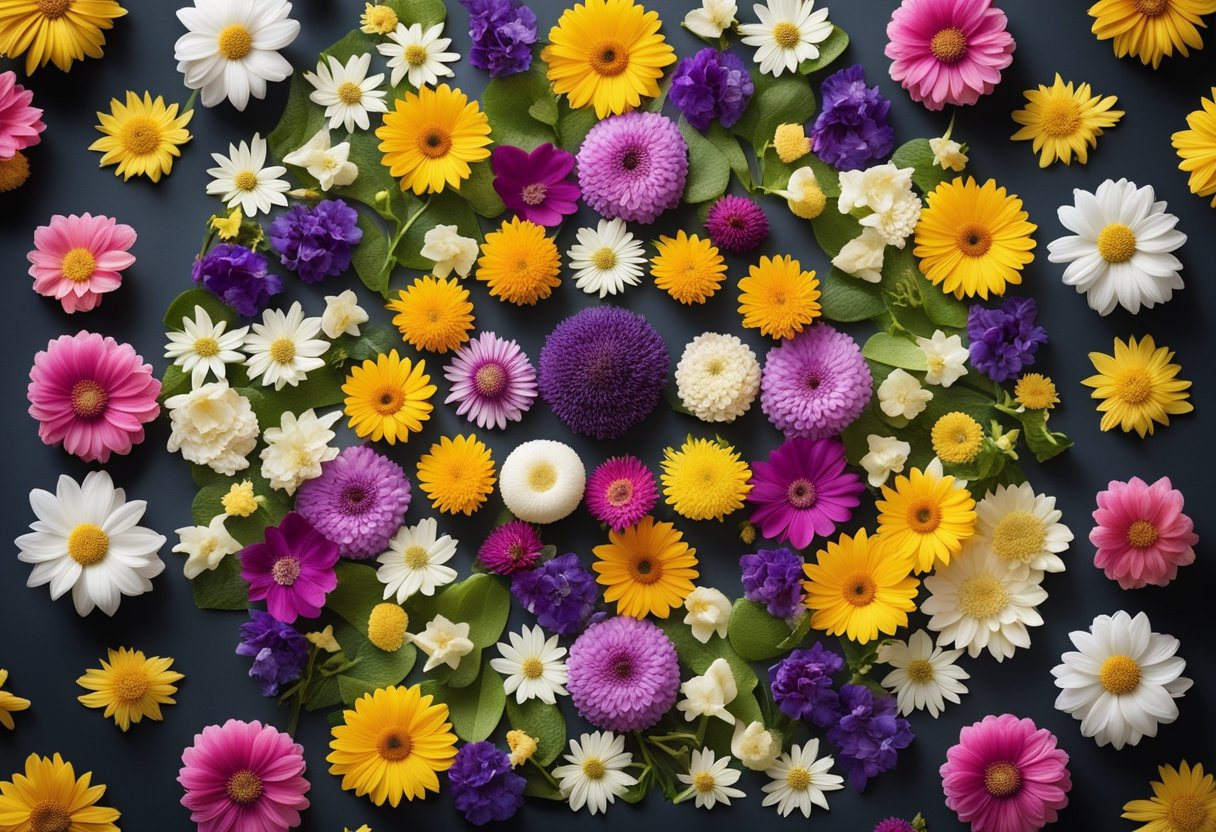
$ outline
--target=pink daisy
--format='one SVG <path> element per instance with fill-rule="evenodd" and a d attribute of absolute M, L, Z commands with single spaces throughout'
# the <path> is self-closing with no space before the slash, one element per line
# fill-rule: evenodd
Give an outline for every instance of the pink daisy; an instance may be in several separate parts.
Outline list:
<path fill-rule="evenodd" d="M 653 473 L 642 461 L 630 455 L 608 459 L 595 470 L 587 480 L 585 490 L 585 503 L 591 515 L 617 532 L 635 524 L 651 511 L 658 499 L 658 491 Z"/>
<path fill-rule="evenodd" d="M 767 462 L 759 461 L 753 464 L 753 489 L 745 499 L 756 506 L 751 519 L 765 538 L 789 542 L 797 549 L 807 548 L 817 535 L 824 538 L 834 535 L 837 524 L 847 522 L 860 501 L 859 496 L 865 487 L 858 475 L 846 469 L 845 447 L 840 442 L 829 439 L 794 438 L 786 441 L 771 452 Z"/>
<path fill-rule="evenodd" d="M 146 364 L 130 345 L 117 343 L 114 339 L 85 331 L 72 336 L 65 335 L 49 342 L 46 350 L 36 353 L 28 387 L 29 414 L 40 423 L 39 436 L 46 445 L 62 445 L 65 450 L 87 462 L 107 462 L 112 453 L 125 455 L 146 436 L 143 425 L 155 419 L 161 410 L 156 402 L 162 388 L 150 364 Z"/>
<path fill-rule="evenodd" d="M 941 110 L 946 104 L 957 106 L 974 104 L 980 96 L 990 94 L 1001 79 L 1001 71 L 1011 65 L 1015 42 L 1007 30 L 1007 17 L 1002 11 L 991 7 L 991 0 L 905 0 L 895 11 L 887 28 L 889 41 L 884 53 L 892 60 L 890 75 L 906 89 L 914 100 L 921 101 L 929 110 Z"/>
<path fill-rule="evenodd" d="M 1179 567 L 1191 564 L 1195 559 L 1194 546 L 1199 539 L 1193 530 L 1193 521 L 1183 512 L 1184 496 L 1173 488 L 1169 477 L 1163 477 L 1151 485 L 1134 476 L 1129 482 L 1111 481 L 1107 490 L 1097 494 L 1098 509 L 1091 514 L 1098 525 L 1090 532 L 1089 541 L 1096 547 L 1095 566 L 1104 570 L 1107 577 L 1118 582 L 1123 589 L 1136 589 L 1148 585 L 1165 586 L 1176 578 Z"/>
<path fill-rule="evenodd" d="M 457 414 L 463 415 L 482 428 L 505 428 L 508 421 L 519 421 L 532 404 L 537 394 L 537 375 L 527 357 L 515 341 L 503 339 L 491 332 L 484 332 L 460 348 L 444 370 L 445 378 L 453 385 L 445 403 L 459 402 Z"/>
<path fill-rule="evenodd" d="M 1037 728 L 1033 721 L 1005 714 L 986 716 L 982 721 L 962 728 L 958 744 L 948 749 L 946 762 L 940 769 L 947 806 L 957 813 L 960 820 L 971 824 L 971 832 L 1034 832 L 1057 819 L 1058 811 L 1067 805 L 1071 779 L 1067 766 L 1069 755 L 1057 746 L 1057 739 L 1049 730 Z"/>
<path fill-rule="evenodd" d="M 178 781 L 186 791 L 180 803 L 191 811 L 191 820 L 197 824 L 198 832 L 285 832 L 301 823 L 300 811 L 311 805 L 305 797 L 311 786 L 304 776 L 306 766 L 302 746 L 272 726 L 230 719 L 222 725 L 210 725 L 194 736 L 194 744 L 183 751 Z"/>
<path fill-rule="evenodd" d="M 127 251 L 135 243 L 137 236 L 134 229 L 109 217 L 85 215 L 54 215 L 48 226 L 39 226 L 34 233 L 35 248 L 26 255 L 30 263 L 29 274 L 34 277 L 34 290 L 39 294 L 59 300 L 66 312 L 89 311 L 100 304 L 103 294 L 113 291 L 121 285 L 121 271 L 135 263 L 135 257 Z"/>
<path fill-rule="evenodd" d="M 315 618 L 319 616 L 327 596 L 337 585 L 335 566 L 339 557 L 339 548 L 315 529 L 303 515 L 293 511 L 288 513 L 278 525 L 265 528 L 264 542 L 247 545 L 240 553 L 242 578 L 249 584 L 250 601 L 266 600 L 268 612 L 281 622 L 292 624 L 298 617 Z"/>
<path fill-rule="evenodd" d="M 16 82 L 16 74 L 12 71 L 0 72 L 0 159 L 10 159 L 21 150 L 40 144 L 40 134 L 47 126 L 40 120 L 44 110 L 31 106 L 34 94 Z"/>

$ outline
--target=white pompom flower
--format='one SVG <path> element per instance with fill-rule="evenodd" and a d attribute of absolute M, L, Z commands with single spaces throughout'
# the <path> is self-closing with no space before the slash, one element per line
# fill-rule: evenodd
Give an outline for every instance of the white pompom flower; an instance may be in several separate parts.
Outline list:
<path fill-rule="evenodd" d="M 524 521 L 539 524 L 553 523 L 567 516 L 577 508 L 583 497 L 586 481 L 585 468 L 576 451 L 567 444 L 551 440 L 531 440 L 515 448 L 503 463 L 499 484 L 504 503 L 512 514 Z"/>
<path fill-rule="evenodd" d="M 682 404 L 699 419 L 708 422 L 732 422 L 747 412 L 759 391 L 761 375 L 761 367 L 753 350 L 734 335 L 707 332 L 697 336 L 687 344 L 675 372 L 678 394 Z"/>

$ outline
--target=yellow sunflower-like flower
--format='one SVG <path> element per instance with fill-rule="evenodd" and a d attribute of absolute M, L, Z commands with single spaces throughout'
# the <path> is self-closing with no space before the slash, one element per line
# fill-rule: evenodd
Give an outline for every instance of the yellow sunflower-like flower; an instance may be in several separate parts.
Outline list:
<path fill-rule="evenodd" d="M 332 729 L 331 752 L 326 759 L 330 764 L 329 772 L 342 778 L 342 789 L 354 791 L 357 796 L 367 795 L 376 806 L 387 802 L 396 808 L 404 795 L 406 800 L 425 797 L 426 792 L 439 792 L 438 773 L 450 768 L 456 754 L 456 736 L 452 733 L 447 704 L 435 703 L 432 695 L 422 695 L 419 686 L 403 687 L 393 685 L 364 695 L 355 702 L 354 709 L 343 711 L 343 722 Z"/>
<path fill-rule="evenodd" d="M 651 273 L 655 280 L 656 287 L 666 292 L 675 300 L 686 305 L 703 303 L 716 293 L 724 279 L 727 268 L 719 250 L 710 241 L 680 230 L 675 237 L 661 236 L 655 245 L 658 253 L 651 261 Z"/>
<path fill-rule="evenodd" d="M 25 71 L 28 76 L 38 68 L 52 62 L 62 71 L 68 71 L 74 61 L 102 57 L 105 40 L 104 31 L 113 27 L 113 20 L 126 15 L 128 11 L 113 0 L 0 0 L 0 54 L 15 59 L 25 56 Z"/>
<path fill-rule="evenodd" d="M 810 624 L 814 628 L 864 644 L 878 638 L 880 633 L 890 636 L 908 623 L 907 613 L 916 610 L 915 598 L 919 581 L 911 575 L 913 564 L 910 556 L 891 550 L 880 537 L 867 535 L 866 529 L 860 529 L 853 538 L 842 533 L 836 542 L 830 542 L 816 554 L 816 562 L 804 564 L 803 570 L 808 579 L 802 584 L 806 592 L 805 604 L 812 612 Z"/>
<path fill-rule="evenodd" d="M 1172 133 L 1172 144 L 1181 160 L 1179 169 L 1189 174 L 1188 185 L 1191 192 L 1201 197 L 1213 197 L 1211 205 L 1216 208 L 1216 87 L 1212 87 L 1211 97 L 1201 99 L 1201 107 L 1187 115 L 1188 129 Z"/>
<path fill-rule="evenodd" d="M 771 257 L 763 256 L 759 263 L 751 266 L 747 277 L 741 279 L 738 284 L 740 291 L 738 312 L 743 316 L 743 327 L 760 329 L 761 334 L 778 339 L 791 338 L 812 322 L 821 313 L 819 282 L 814 271 L 803 271 L 799 261 L 788 256 Z"/>
<path fill-rule="evenodd" d="M 417 465 L 417 474 L 420 487 L 431 501 L 434 508 L 445 513 L 470 515 L 485 503 L 496 481 L 495 468 L 490 449 L 475 436 L 458 435 L 454 438 L 442 437 L 439 442 L 432 445 L 428 453 L 422 456 Z"/>
<path fill-rule="evenodd" d="M 1048 377 L 1037 373 L 1025 373 L 1017 380 L 1014 390 L 1014 396 L 1017 403 L 1028 410 L 1050 410 L 1060 401 L 1055 383 Z"/>
<path fill-rule="evenodd" d="M 896 476 L 894 488 L 882 485 L 882 499 L 875 504 L 879 512 L 877 536 L 889 546 L 892 556 L 906 555 L 912 558 L 915 572 L 922 573 L 930 571 L 936 563 L 946 564 L 961 551 L 964 542 L 974 535 L 976 522 L 975 502 L 968 490 L 957 486 L 953 476 L 937 476 L 930 471 L 913 468 L 908 476 Z"/>
<path fill-rule="evenodd" d="M 693 582 L 698 576 L 696 551 L 684 541 L 681 533 L 670 523 L 657 521 L 651 516 L 646 516 L 636 524 L 619 531 L 609 531 L 609 543 L 596 546 L 593 550 L 597 560 L 593 565 L 598 583 L 606 587 L 604 597 L 607 603 L 617 602 L 617 614 L 641 618 L 649 614 L 666 619 L 673 608 L 680 608 L 694 588 Z"/>
<path fill-rule="evenodd" d="M 1040 85 L 1037 90 L 1026 90 L 1027 107 L 1012 114 L 1013 121 L 1023 126 L 1011 137 L 1015 141 L 1031 140 L 1033 152 L 1040 154 L 1039 162 L 1040 168 L 1046 168 L 1058 159 L 1066 165 L 1070 164 L 1074 155 L 1080 164 L 1087 163 L 1089 150 L 1097 146 L 1097 139 L 1108 128 L 1115 126 L 1124 115 L 1124 111 L 1112 109 L 1117 102 L 1116 96 L 1095 96 L 1087 82 L 1074 87 L 1072 82 L 1065 83 L 1057 72 L 1052 86 Z"/>
<path fill-rule="evenodd" d="M 975 459 L 982 447 L 984 435 L 982 425 L 968 414 L 960 411 L 955 411 L 944 414 L 936 421 L 931 431 L 931 440 L 934 453 L 945 463 L 956 465 L 966 465 Z"/>
<path fill-rule="evenodd" d="M 1158 769 L 1160 780 L 1151 784 L 1154 796 L 1150 798 L 1130 801 L 1124 804 L 1122 818 L 1144 824 L 1133 832 L 1213 832 L 1216 828 L 1216 780 L 1211 773 L 1205 774 L 1202 764 L 1190 766 L 1183 760 L 1179 768 L 1163 764 Z"/>
<path fill-rule="evenodd" d="M 704 438 L 690 438 L 677 450 L 669 447 L 664 451 L 662 482 L 667 503 L 679 514 L 694 520 L 720 519 L 742 507 L 745 498 L 752 488 L 750 483 L 751 471 L 735 449 Z"/>
<path fill-rule="evenodd" d="M 544 228 L 530 221 L 515 217 L 508 221 L 504 221 L 499 230 L 488 233 L 481 247 L 482 256 L 478 260 L 476 278 L 487 284 L 491 296 L 518 305 L 531 305 L 550 296 L 554 287 L 560 286 L 560 256 L 554 240 L 546 235 Z"/>
<path fill-rule="evenodd" d="M 428 275 L 415 280 L 407 289 L 400 290 L 398 298 L 388 303 L 386 308 L 397 313 L 391 321 L 400 331 L 405 341 L 415 348 L 441 354 L 457 349 L 470 338 L 468 333 L 473 327 L 473 305 L 469 300 L 469 292 L 457 280 L 449 278 L 437 279 Z"/>
<path fill-rule="evenodd" d="M 7 159 L 0 159 L 0 193 L 6 193 L 17 189 L 29 179 L 30 169 L 28 158 L 22 152 L 17 152 Z"/>
<path fill-rule="evenodd" d="M 1216 12 L 1216 0 L 1100 0 L 1088 9 L 1088 15 L 1094 19 L 1091 31 L 1101 40 L 1112 40 L 1116 56 L 1120 58 L 1130 54 L 1156 69 L 1164 57 L 1173 55 L 1175 48 L 1184 57 L 1188 55 L 1188 47 L 1198 49 L 1204 46 L 1198 28 L 1205 26 L 1201 16 Z"/>
<path fill-rule="evenodd" d="M 1033 261 L 1035 242 L 1031 236 L 1038 226 L 1028 222 L 1021 200 L 990 179 L 980 187 L 972 177 L 958 178 L 940 185 L 928 195 L 927 204 L 916 227 L 914 255 L 920 259 L 920 268 L 929 280 L 957 298 L 1002 296 L 1008 284 L 1021 284 L 1021 268 Z"/>
<path fill-rule="evenodd" d="M 0 667 L 0 725 L 9 730 L 13 730 L 15 726 L 11 713 L 27 710 L 31 704 L 29 700 L 19 697 L 12 693 L 2 689 L 8 678 L 8 671 Z"/>
<path fill-rule="evenodd" d="M 388 355 L 380 354 L 375 360 L 367 359 L 361 365 L 352 367 L 342 387 L 348 424 L 360 438 L 383 439 L 391 445 L 398 441 L 407 442 L 410 434 L 420 431 L 423 423 L 429 419 L 434 406 L 429 402 L 437 389 L 425 371 L 425 360 L 413 362 L 392 350 Z"/>
<path fill-rule="evenodd" d="M 14 774 L 11 781 L 0 781 L 0 828 L 7 830 L 65 830 L 69 832 L 120 832 L 115 822 L 121 815 L 116 809 L 96 805 L 106 791 L 105 785 L 90 785 L 92 773 L 87 771 L 77 779 L 73 766 L 57 754 L 50 758 L 32 754 L 25 759 L 24 774 Z"/>
<path fill-rule="evenodd" d="M 594 107 L 598 119 L 628 111 L 640 105 L 642 96 L 657 97 L 663 68 L 675 62 L 675 52 L 659 31 L 661 23 L 657 12 L 647 11 L 630 0 L 586 0 L 564 12 L 549 34 L 549 44 L 542 52 L 549 80 L 557 94 L 566 94 L 572 108 Z"/>
<path fill-rule="evenodd" d="M 173 696 L 177 691 L 176 683 L 185 677 L 172 669 L 173 658 L 148 657 L 141 651 L 121 648 L 108 651 L 108 660 L 101 660 L 101 668 L 90 668 L 77 680 L 77 684 L 91 692 L 78 697 L 78 701 L 89 708 L 104 708 L 104 718 L 111 718 L 122 731 L 126 732 L 132 723 L 138 723 L 145 717 L 155 721 L 163 720 L 160 705 L 175 704 Z"/>
<path fill-rule="evenodd" d="M 115 173 L 128 180 L 133 176 L 145 176 L 155 183 L 171 172 L 174 158 L 181 155 L 180 146 L 190 141 L 192 137 L 186 127 L 195 112 L 190 109 L 179 115 L 177 103 L 166 105 L 162 96 L 154 98 L 146 91 L 142 98 L 133 91 L 126 91 L 126 104 L 111 98 L 111 113 L 97 112 L 99 123 L 97 128 L 104 136 L 93 142 L 88 149 L 103 153 L 99 166 L 103 167 L 116 163 Z"/>
<path fill-rule="evenodd" d="M 1191 382 L 1176 378 L 1182 367 L 1171 362 L 1174 352 L 1165 347 L 1157 347 L 1151 335 L 1138 340 L 1132 336 L 1126 343 L 1116 337 L 1113 356 L 1098 352 L 1090 352 L 1089 357 L 1098 373 L 1083 380 L 1082 384 L 1094 388 L 1091 397 L 1100 401 L 1097 408 L 1102 415 L 1100 427 L 1105 432 L 1117 427 L 1126 433 L 1135 430 L 1140 437 L 1153 434 L 1156 424 L 1168 426 L 1169 416 L 1190 413 L 1194 408 L 1189 401 Z"/>
<path fill-rule="evenodd" d="M 416 194 L 441 192 L 449 186 L 456 190 L 471 174 L 470 164 L 486 159 L 491 154 L 487 147 L 491 143 L 489 123 L 478 102 L 469 100 L 461 91 L 443 84 L 434 89 L 425 86 L 395 101 L 394 108 L 383 116 L 383 124 L 375 131 L 383 157 L 382 161 L 392 176 L 399 178 L 402 191 L 411 190 Z"/>

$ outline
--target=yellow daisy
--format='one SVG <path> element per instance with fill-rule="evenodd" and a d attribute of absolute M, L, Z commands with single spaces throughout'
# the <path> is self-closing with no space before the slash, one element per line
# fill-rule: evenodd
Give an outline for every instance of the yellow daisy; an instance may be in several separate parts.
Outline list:
<path fill-rule="evenodd" d="M 388 355 L 380 354 L 375 360 L 367 359 L 359 366 L 353 366 L 343 385 L 345 412 L 349 419 L 348 424 L 360 438 L 383 439 L 391 445 L 400 440 L 406 443 L 410 434 L 420 431 L 423 423 L 429 419 L 434 406 L 429 402 L 437 389 L 425 371 L 425 360 L 413 362 L 392 350 Z"/>
<path fill-rule="evenodd" d="M 974 535 L 976 522 L 975 502 L 968 490 L 957 486 L 954 477 L 913 468 L 908 476 L 896 476 L 894 488 L 882 485 L 882 499 L 875 504 L 879 513 L 877 536 L 890 547 L 891 555 L 906 555 L 912 558 L 915 571 L 921 573 L 930 571 L 936 563 L 946 564 L 961 551 L 964 542 Z"/>
<path fill-rule="evenodd" d="M 1212 87 L 1211 97 L 1201 99 L 1201 108 L 1190 113 L 1187 117 L 1188 129 L 1172 133 L 1172 144 L 1181 160 L 1179 169 L 1189 174 L 1188 185 L 1191 192 L 1201 197 L 1213 197 L 1211 205 L 1216 208 L 1216 87 Z"/>
<path fill-rule="evenodd" d="M 763 256 L 759 263 L 750 267 L 749 276 L 741 279 L 738 284 L 740 291 L 738 312 L 743 316 L 743 327 L 760 329 L 761 334 L 778 339 L 792 338 L 821 313 L 819 283 L 815 271 L 802 271 L 800 262 L 788 256 L 771 257 Z"/>
<path fill-rule="evenodd" d="M 808 579 L 802 584 L 806 592 L 805 604 L 812 612 L 810 626 L 831 635 L 840 636 L 864 644 L 878 638 L 880 633 L 889 636 L 908 623 L 907 613 L 916 610 L 915 598 L 919 581 L 911 575 L 913 564 L 910 556 L 894 551 L 878 536 L 867 536 L 866 529 L 860 529 L 854 537 L 841 534 L 837 542 L 828 542 L 816 555 L 816 562 L 804 564 L 803 570 Z"/>
<path fill-rule="evenodd" d="M 141 651 L 120 648 L 108 651 L 108 660 L 102 660 L 100 669 L 90 667 L 76 683 L 90 692 L 77 698 L 79 702 L 89 708 L 104 708 L 104 717 L 114 719 L 116 725 L 123 731 L 127 731 L 132 723 L 138 723 L 145 717 L 155 721 L 163 720 L 160 705 L 176 703 L 172 696 L 178 691 L 175 683 L 184 678 L 182 674 L 171 670 L 173 658 L 148 657 Z"/>
<path fill-rule="evenodd" d="M 470 515 L 485 503 L 496 481 L 495 468 L 490 449 L 473 434 L 468 436 L 458 435 L 454 439 L 443 437 L 417 462 L 417 475 L 420 487 L 431 501 L 434 508 L 445 513 Z"/>
<path fill-rule="evenodd" d="M 990 179 L 980 187 L 972 177 L 958 177 L 937 187 L 927 198 L 927 205 L 916 227 L 914 255 L 920 259 L 920 268 L 929 280 L 957 298 L 1002 296 L 1008 284 L 1021 284 L 1021 269 L 1034 260 L 1035 241 L 1031 237 L 1037 226 L 1027 221 L 1028 215 L 1022 208 L 1022 201 Z"/>
<path fill-rule="evenodd" d="M 704 438 L 689 438 L 678 451 L 668 446 L 664 451 L 662 482 L 667 503 L 679 514 L 694 520 L 720 519 L 742 507 L 745 498 L 752 488 L 750 483 L 751 471 L 735 449 Z"/>
<path fill-rule="evenodd" d="M 366 2 L 364 10 L 360 17 L 360 30 L 366 34 L 373 34 L 386 35 L 392 33 L 396 28 L 399 22 L 398 16 L 391 6 L 381 3 Z"/>
<path fill-rule="evenodd" d="M 1094 19 L 1092 30 L 1099 40 L 1112 40 L 1116 56 L 1121 58 L 1130 54 L 1156 69 L 1163 57 L 1172 55 L 1176 48 L 1183 57 L 1188 56 L 1188 47 L 1199 49 L 1204 45 L 1198 29 L 1205 26 L 1201 16 L 1216 12 L 1216 0 L 1100 0 L 1088 9 L 1088 15 Z"/>
<path fill-rule="evenodd" d="M 0 781 L 0 828 L 7 830 L 63 830 L 67 832 L 120 832 L 115 822 L 121 815 L 116 809 L 96 805 L 106 791 L 105 785 L 90 785 L 92 773 L 87 771 L 77 779 L 73 766 L 56 753 L 51 759 L 31 753 L 25 760 L 24 774 L 15 773 L 10 781 Z"/>
<path fill-rule="evenodd" d="M 973 461 L 979 453 L 982 446 L 984 434 L 981 426 L 972 416 L 960 411 L 954 411 L 945 414 L 936 421 L 931 431 L 931 440 L 934 453 L 945 463 L 956 465 L 965 465 Z"/>
<path fill-rule="evenodd" d="M 469 300 L 469 292 L 457 280 L 449 278 L 439 279 L 429 276 L 416 279 L 407 289 L 400 290 L 398 298 L 388 303 L 386 308 L 397 313 L 391 321 L 400 331 L 405 341 L 416 349 L 444 353 L 457 349 L 470 338 L 468 333 L 473 327 L 473 305 Z"/>
<path fill-rule="evenodd" d="M 482 256 L 478 260 L 476 278 L 487 284 L 491 296 L 518 305 L 531 305 L 550 296 L 553 288 L 559 286 L 560 255 L 553 239 L 546 236 L 544 228 L 532 222 L 516 217 L 503 222 L 499 230 L 488 233 L 481 247 Z"/>
<path fill-rule="evenodd" d="M 703 303 L 717 292 L 725 277 L 726 265 L 718 249 L 707 239 L 703 239 L 680 230 L 675 237 L 661 236 L 655 244 L 658 253 L 651 261 L 651 273 L 655 280 L 656 287 L 666 292 L 675 300 L 686 305 Z"/>
<path fill-rule="evenodd" d="M 598 583 L 606 587 L 604 597 L 606 602 L 617 602 L 617 614 L 641 618 L 649 614 L 666 619 L 672 609 L 678 609 L 694 588 L 693 582 L 698 577 L 696 551 L 684 541 L 681 533 L 670 523 L 657 521 L 651 516 L 646 516 L 636 524 L 619 531 L 609 531 L 609 543 L 597 546 L 593 550 L 597 560 L 593 565 Z"/>
<path fill-rule="evenodd" d="M 477 101 L 471 101 L 461 91 L 443 84 L 434 89 L 424 86 L 416 92 L 408 92 L 394 103 L 394 109 L 384 114 L 383 123 L 374 133 L 381 141 L 377 148 L 384 154 L 382 161 L 393 177 L 399 177 L 402 191 L 411 190 L 416 194 L 442 192 L 447 185 L 456 190 L 471 174 L 470 164 L 486 159 L 490 154 L 490 126 Z"/>
<path fill-rule="evenodd" d="M 28 180 L 30 173 L 28 158 L 22 152 L 17 152 L 7 159 L 0 159 L 0 193 L 6 193 L 17 189 Z"/>
<path fill-rule="evenodd" d="M 564 12 L 549 34 L 549 44 L 542 52 L 549 80 L 557 94 L 566 94 L 572 108 L 594 107 L 598 119 L 628 111 L 640 105 L 642 96 L 657 97 L 663 68 L 675 62 L 675 52 L 659 31 L 661 23 L 657 12 L 647 11 L 630 0 L 586 0 Z"/>
<path fill-rule="evenodd" d="M 13 730 L 15 726 L 11 713 L 27 710 L 30 706 L 30 701 L 2 689 L 8 678 L 8 671 L 0 667 L 0 724 L 9 730 Z"/>
<path fill-rule="evenodd" d="M 1014 121 L 1022 126 L 1012 137 L 1013 141 L 1032 140 L 1032 150 L 1040 154 L 1039 165 L 1043 169 L 1057 160 L 1070 165 L 1074 154 L 1081 165 L 1088 161 L 1088 150 L 1097 146 L 1097 137 L 1102 135 L 1105 129 L 1115 126 L 1124 115 L 1124 111 L 1112 109 L 1117 102 L 1117 96 L 1102 97 L 1093 95 L 1089 83 L 1083 83 L 1075 88 L 1072 82 L 1065 83 L 1057 72 L 1052 86 L 1039 85 L 1038 90 L 1026 90 L 1027 107 L 1012 114 Z"/>
<path fill-rule="evenodd" d="M 1165 347 L 1157 347 L 1151 335 L 1138 340 L 1132 336 L 1126 343 L 1116 337 L 1113 356 L 1098 352 L 1090 352 L 1089 357 L 1098 373 L 1083 380 L 1082 384 L 1095 388 L 1090 397 L 1100 400 L 1097 410 L 1103 414 L 1100 429 L 1107 432 L 1117 426 L 1124 432 L 1136 431 L 1139 436 L 1152 435 L 1156 424 L 1168 426 L 1169 416 L 1193 412 L 1193 405 L 1188 401 L 1191 382 L 1176 378 L 1182 367 L 1171 362 L 1174 352 Z"/>
<path fill-rule="evenodd" d="M 1191 767 L 1184 760 L 1177 769 L 1166 764 L 1158 767 L 1160 780 L 1151 784 L 1154 796 L 1150 798 L 1130 801 L 1124 804 L 1122 818 L 1144 824 L 1132 832 L 1216 832 L 1216 784 L 1212 774 L 1205 774 L 1201 763 Z"/>
<path fill-rule="evenodd" d="M 128 11 L 113 0 L 0 0 L 0 54 L 15 59 L 25 55 L 25 71 L 28 76 L 51 61 L 62 71 L 68 71 L 74 61 L 102 57 L 105 40 L 104 31 L 113 27 L 113 20 L 126 15 Z"/>
<path fill-rule="evenodd" d="M 97 112 L 99 123 L 97 128 L 104 136 L 93 142 L 88 149 L 104 153 L 98 165 L 102 167 L 117 163 L 115 173 L 128 180 L 133 176 L 144 175 L 155 183 L 171 172 L 174 158 L 181 155 L 179 147 L 191 140 L 192 136 L 186 127 L 195 112 L 191 109 L 179 115 L 177 103 L 166 105 L 160 95 L 153 100 L 149 92 L 145 92 L 142 99 L 132 91 L 126 91 L 126 104 L 112 98 L 110 114 Z"/>
<path fill-rule="evenodd" d="M 1025 373 L 1017 380 L 1014 390 L 1015 399 L 1018 404 L 1028 410 L 1050 410 L 1060 401 L 1055 384 L 1049 377 L 1036 373 Z"/>

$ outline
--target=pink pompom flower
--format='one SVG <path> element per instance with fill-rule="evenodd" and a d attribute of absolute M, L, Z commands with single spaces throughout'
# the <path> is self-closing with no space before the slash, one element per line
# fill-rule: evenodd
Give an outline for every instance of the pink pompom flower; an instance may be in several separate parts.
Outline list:
<path fill-rule="evenodd" d="M 32 106 L 33 93 L 16 82 L 17 75 L 12 71 L 0 72 L 0 160 L 12 159 L 20 150 L 40 144 L 41 139 L 40 134 L 47 128 L 41 119 L 44 110 Z"/>
<path fill-rule="evenodd" d="M 653 472 L 639 459 L 631 454 L 608 459 L 598 467 L 587 480 L 584 501 L 592 516 L 615 531 L 619 531 L 638 522 L 651 511 L 658 499 L 658 490 Z"/>
<path fill-rule="evenodd" d="M 103 295 L 118 288 L 122 281 L 121 272 L 136 261 L 128 251 L 138 238 L 134 229 L 109 217 L 85 215 L 53 216 L 49 225 L 37 227 L 34 234 L 34 249 L 27 254 L 30 265 L 29 273 L 34 279 L 33 289 L 39 294 L 59 300 L 66 312 L 88 311 L 99 305 Z"/>
<path fill-rule="evenodd" d="M 1097 493 L 1097 508 L 1092 515 L 1097 525 L 1090 533 L 1089 540 L 1097 549 L 1094 564 L 1124 589 L 1137 589 L 1148 585 L 1165 586 L 1176 578 L 1179 567 L 1191 564 L 1195 559 L 1194 546 L 1199 539 L 1193 530 L 1193 521 L 1183 512 L 1184 496 L 1173 488 L 1169 477 L 1163 477 L 1150 485 L 1136 476 L 1127 482 L 1111 481 L 1107 490 Z"/>

